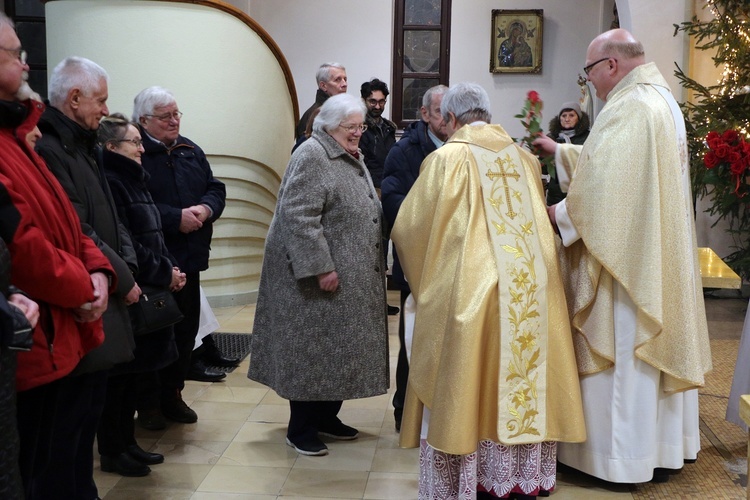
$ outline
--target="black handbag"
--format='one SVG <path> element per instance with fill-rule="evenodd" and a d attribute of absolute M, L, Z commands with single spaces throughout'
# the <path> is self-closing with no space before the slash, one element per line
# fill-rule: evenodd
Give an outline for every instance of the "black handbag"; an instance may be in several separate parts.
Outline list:
<path fill-rule="evenodd" d="M 177 304 L 172 292 L 165 288 L 147 285 L 141 286 L 142 293 L 138 302 L 128 306 L 134 335 L 138 336 L 162 329 L 180 322 L 184 317 Z"/>

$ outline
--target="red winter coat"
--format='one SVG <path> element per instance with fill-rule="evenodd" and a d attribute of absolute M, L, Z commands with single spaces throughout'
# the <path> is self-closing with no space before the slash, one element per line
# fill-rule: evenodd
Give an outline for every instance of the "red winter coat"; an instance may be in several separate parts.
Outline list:
<path fill-rule="evenodd" d="M 86 352 L 101 344 L 104 338 L 101 320 L 88 323 L 76 323 L 73 310 L 95 299 L 89 273 L 103 271 L 112 277 L 114 273 L 108 260 L 91 240 L 81 232 L 79 219 L 65 192 L 43 161 L 26 143 L 25 136 L 36 124 L 44 108 L 40 102 L 28 101 L 23 103 L 0 101 L 0 225 L 12 257 L 11 282 L 40 304 L 40 320 L 34 331 L 34 344 L 31 351 L 18 354 L 17 389 L 23 391 L 54 381 L 70 373 Z"/>

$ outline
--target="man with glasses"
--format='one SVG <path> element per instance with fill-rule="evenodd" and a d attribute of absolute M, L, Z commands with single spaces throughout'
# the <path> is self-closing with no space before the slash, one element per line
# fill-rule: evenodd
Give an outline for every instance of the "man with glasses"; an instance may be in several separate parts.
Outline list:
<path fill-rule="evenodd" d="M 158 403 L 152 400 L 151 408 L 139 406 L 139 422 L 146 428 L 158 429 L 164 426 L 162 415 L 176 422 L 195 423 L 198 415 L 183 400 L 181 394 L 191 368 L 191 355 L 197 358 L 203 353 L 192 354 L 200 318 L 200 272 L 207 269 L 214 222 L 219 218 L 225 207 L 226 190 L 224 184 L 214 177 L 205 154 L 199 146 L 180 134 L 181 112 L 173 94 L 165 88 L 154 86 L 141 91 L 134 99 L 133 121 L 140 127 L 145 152 L 142 156 L 142 165 L 149 174 L 147 186 L 160 212 L 165 241 L 168 249 L 175 258 L 187 279 L 186 286 L 174 295 L 185 318 L 173 328 L 179 356 L 175 362 L 159 371 L 160 394 Z M 239 363 L 240 359 L 224 357 L 217 349 L 210 334 L 204 340 L 206 362 L 214 365 L 233 366 Z M 217 381 L 226 377 L 224 373 L 201 364 L 193 377 L 206 381 Z"/>
<path fill-rule="evenodd" d="M 700 439 L 697 389 L 705 384 L 704 376 L 711 368 L 711 356 L 697 255 L 684 118 L 667 84 L 654 63 L 646 63 L 643 47 L 629 32 L 617 28 L 596 37 L 589 46 L 584 70 L 598 97 L 606 102 L 583 146 L 559 144 L 544 136 L 534 142 L 548 154 L 555 154 L 559 184 L 568 197 L 548 209 L 551 220 L 558 228 L 565 248 L 562 254 L 565 269 L 569 269 L 567 291 L 581 380 L 581 385 L 588 439 L 585 443 L 559 445 L 559 462 L 608 481 L 625 483 L 664 482 L 687 461 L 694 461 L 700 448 Z"/>
<path fill-rule="evenodd" d="M 105 336 L 104 344 L 84 357 L 71 375 L 64 380 L 58 395 L 67 407 L 55 421 L 57 435 L 51 454 L 54 465 L 45 478 L 34 485 L 34 492 L 46 497 L 96 498 L 97 492 L 93 479 L 93 446 L 96 432 L 106 396 L 107 370 L 116 365 L 133 359 L 134 340 L 127 305 L 137 301 L 141 291 L 133 278 L 133 270 L 137 269 L 137 261 L 128 232 L 119 222 L 109 187 L 97 162 L 96 135 L 100 119 L 109 113 L 106 103 L 108 96 L 108 77 L 106 71 L 94 62 L 80 57 L 68 57 L 58 64 L 51 73 L 49 87 L 49 105 L 38 123 L 42 136 L 36 143 L 36 149 L 65 190 L 78 214 L 83 232 L 93 240 L 109 260 L 117 275 L 117 290 L 110 295 L 106 311 L 103 316 Z M 109 283 L 105 282 L 99 286 L 107 287 Z"/>
<path fill-rule="evenodd" d="M 367 112 L 365 119 L 365 129 L 362 134 L 359 146 L 364 157 L 364 161 L 371 175 L 372 181 L 377 193 L 381 197 L 381 185 L 385 160 L 390 150 L 395 143 L 395 133 L 397 126 L 393 122 L 382 117 L 389 93 L 387 83 L 375 78 L 361 85 L 361 96 L 366 106 Z M 397 315 L 400 310 L 397 306 L 387 305 L 388 315 Z M 387 263 L 388 243 L 390 238 L 386 237 L 383 242 L 383 250 Z M 385 231 L 390 232 L 389 226 Z"/>
<path fill-rule="evenodd" d="M 28 352 L 18 352 L 15 370 L 16 354 L 6 355 L 6 346 L 2 348 L 2 364 L 3 389 L 0 413 L 1 449 L 0 498 L 31 498 L 34 479 L 46 479 L 49 469 L 66 464 L 50 463 L 49 449 L 58 436 L 54 434 L 57 419 L 67 419 L 68 406 L 75 402 L 60 399 L 58 390 L 83 355 L 102 343 L 104 335 L 100 318 L 106 307 L 108 294 L 107 277 L 114 275 L 110 263 L 92 241 L 84 235 L 74 209 L 61 186 L 38 155 L 33 152 L 24 137 L 35 128 L 45 106 L 23 94 L 24 74 L 29 69 L 25 62 L 25 55 L 10 19 L 0 12 L 0 236 L 7 245 L 12 267 L 11 284 L 19 287 L 38 304 L 42 319 L 33 331 L 34 344 Z M 8 381 L 6 377 L 15 375 L 9 394 L 5 391 Z M 26 493 L 19 491 L 18 466 Z M 11 390 L 14 382 L 17 389 L 17 416 L 15 410 L 15 391 Z M 64 490 L 57 497 L 68 496 Z"/>
<path fill-rule="evenodd" d="M 329 97 L 346 92 L 348 85 L 347 75 L 345 67 L 336 62 L 322 64 L 319 68 L 316 74 L 316 80 L 318 87 L 315 101 L 312 106 L 305 111 L 295 128 L 295 139 L 305 136 L 305 132 L 313 114 Z"/>
<path fill-rule="evenodd" d="M 387 83 L 375 78 L 361 85 L 361 95 L 367 109 L 366 121 L 367 129 L 362 135 L 360 142 L 360 148 L 364 156 L 365 163 L 371 175 L 376 190 L 380 193 L 381 184 L 385 160 L 391 148 L 396 143 L 395 134 L 397 127 L 393 122 L 382 117 L 389 93 Z"/>

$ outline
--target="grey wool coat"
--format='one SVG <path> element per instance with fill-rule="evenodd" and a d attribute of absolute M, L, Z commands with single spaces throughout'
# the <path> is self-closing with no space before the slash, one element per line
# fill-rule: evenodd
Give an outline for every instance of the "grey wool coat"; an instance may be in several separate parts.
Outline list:
<path fill-rule="evenodd" d="M 301 401 L 345 400 L 379 395 L 387 392 L 389 381 L 387 321 L 382 243 L 383 233 L 382 210 L 367 169 L 362 160 L 353 158 L 328 133 L 316 132 L 293 154 L 281 184 L 276 210 L 267 237 L 253 331 L 251 358 L 248 377 L 272 388 L 283 398 Z M 336 270 L 340 287 L 334 292 L 324 292 L 319 287 L 316 275 Z"/>

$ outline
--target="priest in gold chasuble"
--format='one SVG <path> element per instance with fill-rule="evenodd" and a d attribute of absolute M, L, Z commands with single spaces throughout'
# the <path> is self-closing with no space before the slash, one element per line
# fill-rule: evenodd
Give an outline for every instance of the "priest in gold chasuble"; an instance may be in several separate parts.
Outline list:
<path fill-rule="evenodd" d="M 446 144 L 425 159 L 419 177 L 401 206 L 392 235 L 416 304 L 408 386 L 401 431 L 401 446 L 421 448 L 419 498 L 472 498 L 479 494 L 506 498 L 510 495 L 535 495 L 555 488 L 556 441 L 580 442 L 586 440 L 575 357 L 552 226 L 546 213 L 539 160 L 518 146 L 499 125 L 490 125 L 489 98 L 480 86 L 465 83 L 452 86 L 443 98 L 441 111 L 452 136 Z"/>
<path fill-rule="evenodd" d="M 534 143 L 556 156 L 558 178 L 568 197 L 549 211 L 558 226 L 565 248 L 561 255 L 578 362 L 588 440 L 584 443 L 559 446 L 560 462 L 607 481 L 629 483 L 668 480 L 670 473 L 697 457 L 700 446 L 697 388 L 704 386 L 704 376 L 711 368 L 711 356 L 697 255 L 684 120 L 664 78 L 653 63 L 646 63 L 642 45 L 625 30 L 617 29 L 598 36 L 588 48 L 585 71 L 601 99 L 606 101 L 583 147 L 551 144 L 542 137 Z"/>

